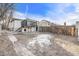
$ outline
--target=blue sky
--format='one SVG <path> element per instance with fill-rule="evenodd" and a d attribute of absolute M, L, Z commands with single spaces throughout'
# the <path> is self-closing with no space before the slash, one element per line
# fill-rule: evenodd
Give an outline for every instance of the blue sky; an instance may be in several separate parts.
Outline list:
<path fill-rule="evenodd" d="M 35 3 L 25 3 L 27 4 L 23 3 L 19 3 L 21 4 L 16 4 L 16 10 L 20 12 L 25 13 L 27 9 L 28 6 L 28 10 L 27 13 L 40 15 L 45 15 L 46 13 L 49 9 L 50 8 L 46 5 L 48 4 L 44 4 L 40 3 L 41 4 L 37 3 L 33 4 Z"/>
<path fill-rule="evenodd" d="M 75 19 L 73 18 L 77 19 L 75 17 L 79 16 L 76 14 L 76 10 L 78 9 L 79 5 L 77 4 L 70 3 L 72 4 L 67 3 L 63 4 L 65 3 L 17 3 L 16 6 L 16 11 L 23 14 L 27 14 L 28 16 L 29 17 L 35 19 L 36 17 L 37 21 L 39 19 L 47 19 L 48 21 L 55 22 L 60 24 L 63 23 L 65 21 L 71 21 L 68 19 Z M 60 21 L 61 23 L 57 22 Z"/>
<path fill-rule="evenodd" d="M 19 3 L 17 4 L 16 5 L 16 10 L 20 12 L 25 13 L 27 9 L 27 5 L 28 7 L 28 13 L 36 14 L 45 15 L 47 11 L 48 13 L 49 9 L 50 11 L 52 7 L 52 11 L 55 12 L 56 10 L 56 14 L 57 13 L 56 9 L 57 10 L 59 5 L 65 5 L 62 3 L 63 4 L 56 3 L 58 4 L 54 3 Z M 72 5 L 70 5 L 63 10 L 68 13 L 70 12 L 73 12 L 75 9 L 76 8 Z"/>

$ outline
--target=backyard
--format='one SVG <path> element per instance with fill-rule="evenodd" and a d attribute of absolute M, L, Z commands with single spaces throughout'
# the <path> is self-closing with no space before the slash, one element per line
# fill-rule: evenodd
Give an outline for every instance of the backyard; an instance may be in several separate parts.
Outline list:
<path fill-rule="evenodd" d="M 21 56 L 75 56 L 79 55 L 79 43 L 76 38 L 76 37 L 69 36 L 59 35 L 50 33 L 46 32 L 48 33 L 42 32 L 35 32 L 21 33 L 11 32 L 7 31 L 3 31 L 1 34 L 0 39 L 0 55 L 10 55 L 14 56 L 12 55 L 18 56 L 16 55 Z"/>

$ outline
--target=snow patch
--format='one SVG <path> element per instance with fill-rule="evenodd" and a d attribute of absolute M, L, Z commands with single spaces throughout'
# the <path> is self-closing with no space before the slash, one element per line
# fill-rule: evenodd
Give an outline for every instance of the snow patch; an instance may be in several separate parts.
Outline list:
<path fill-rule="evenodd" d="M 17 40 L 15 36 L 13 35 L 12 35 L 8 36 L 8 37 L 12 43 L 16 42 Z"/>
<path fill-rule="evenodd" d="M 50 39 L 52 38 L 51 35 L 47 34 L 43 34 L 39 35 L 36 37 L 32 39 L 33 40 L 29 42 L 27 46 L 28 46 L 28 48 L 36 46 L 34 45 L 37 44 L 41 47 L 43 47 L 51 45 Z"/>

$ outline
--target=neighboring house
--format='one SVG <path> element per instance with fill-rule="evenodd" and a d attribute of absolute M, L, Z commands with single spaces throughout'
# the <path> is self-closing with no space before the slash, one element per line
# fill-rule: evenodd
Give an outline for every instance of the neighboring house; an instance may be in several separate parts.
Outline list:
<path fill-rule="evenodd" d="M 9 24 L 9 29 L 13 31 L 22 32 L 31 32 L 36 31 L 36 26 L 37 22 L 33 20 L 27 18 L 26 20 L 20 19 L 16 19 L 14 18 Z"/>
<path fill-rule="evenodd" d="M 42 21 L 38 21 L 37 24 L 39 26 L 46 27 L 50 27 L 51 23 L 49 21 L 45 20 L 40 20 Z"/>
<path fill-rule="evenodd" d="M 20 19 L 16 19 L 14 18 L 9 24 L 9 29 L 15 31 L 17 31 L 17 29 L 21 28 L 21 24 L 22 20 Z"/>
<path fill-rule="evenodd" d="M 51 23 L 49 21 L 43 20 L 38 22 L 37 23 L 38 31 L 41 32 L 49 32 L 50 31 L 49 27 L 50 29 Z"/>
<path fill-rule="evenodd" d="M 27 20 L 24 20 L 21 22 L 22 32 L 35 32 L 36 31 L 36 27 L 37 23 L 36 21 L 29 19 L 25 19 Z"/>

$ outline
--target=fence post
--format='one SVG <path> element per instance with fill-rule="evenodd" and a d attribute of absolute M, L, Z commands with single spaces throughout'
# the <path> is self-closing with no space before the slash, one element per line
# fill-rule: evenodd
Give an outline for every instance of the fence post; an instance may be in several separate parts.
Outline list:
<path fill-rule="evenodd" d="M 76 34 L 77 38 L 77 41 L 79 41 L 79 21 L 76 22 L 76 26 L 77 34 L 76 32 L 77 36 Z"/>

